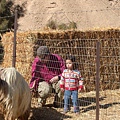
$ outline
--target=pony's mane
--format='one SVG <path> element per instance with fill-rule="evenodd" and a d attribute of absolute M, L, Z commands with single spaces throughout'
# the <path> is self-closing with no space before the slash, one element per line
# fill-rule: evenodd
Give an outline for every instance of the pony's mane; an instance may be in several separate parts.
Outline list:
<path fill-rule="evenodd" d="M 9 116 L 7 117 L 13 118 L 17 118 L 25 114 L 28 109 L 30 109 L 31 99 L 31 95 L 29 87 L 27 83 L 24 79 L 22 75 L 14 68 L 12 67 L 13 68 L 8 68 L 2 69 L 0 77 L 0 93 L 2 96 L 1 98 L 0 96 L 0 100 L 4 100 L 6 108 L 5 106 L 5 108 L 8 112 Z M 0 103 L 1 105 L 1 101 Z"/>

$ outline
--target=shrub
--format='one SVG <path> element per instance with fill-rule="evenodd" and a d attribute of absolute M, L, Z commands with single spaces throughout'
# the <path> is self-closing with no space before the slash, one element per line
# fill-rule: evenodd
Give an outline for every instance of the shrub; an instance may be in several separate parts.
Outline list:
<path fill-rule="evenodd" d="M 63 24 L 58 25 L 58 29 L 60 30 L 64 30 L 68 29 L 68 27 L 65 23 L 61 23 Z"/>
<path fill-rule="evenodd" d="M 73 21 L 74 22 L 70 22 L 68 28 L 69 29 L 77 29 L 77 24 Z"/>
<path fill-rule="evenodd" d="M 52 20 L 53 21 L 49 21 L 47 25 L 47 27 L 48 27 L 55 30 L 57 27 L 56 22 Z"/>

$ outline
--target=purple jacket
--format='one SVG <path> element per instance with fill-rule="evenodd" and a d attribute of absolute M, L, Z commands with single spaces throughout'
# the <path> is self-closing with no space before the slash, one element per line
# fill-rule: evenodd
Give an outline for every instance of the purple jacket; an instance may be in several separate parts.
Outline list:
<path fill-rule="evenodd" d="M 45 81 L 49 83 L 50 83 L 49 80 L 51 80 L 54 76 L 59 75 L 61 75 L 63 71 L 65 68 L 65 64 L 63 60 L 59 55 L 55 54 L 50 54 L 50 59 L 47 64 L 45 64 L 41 63 L 39 58 L 37 56 L 34 60 L 32 66 L 32 77 L 30 81 L 30 88 L 35 88 L 33 89 L 37 90 L 38 84 L 40 81 Z"/>

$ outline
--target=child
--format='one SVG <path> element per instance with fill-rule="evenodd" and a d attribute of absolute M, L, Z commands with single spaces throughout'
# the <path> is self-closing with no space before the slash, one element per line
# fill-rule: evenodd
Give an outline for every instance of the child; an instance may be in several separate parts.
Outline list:
<path fill-rule="evenodd" d="M 82 90 L 83 86 L 83 81 L 82 81 L 80 72 L 77 69 L 77 67 L 75 63 L 75 57 L 70 55 L 66 57 L 66 68 L 68 68 L 64 70 L 61 77 L 60 84 L 61 91 L 64 92 L 64 113 L 68 112 L 69 108 L 69 100 L 72 96 L 72 101 L 74 109 L 74 113 L 79 114 L 78 98 L 78 92 L 80 92 Z"/>

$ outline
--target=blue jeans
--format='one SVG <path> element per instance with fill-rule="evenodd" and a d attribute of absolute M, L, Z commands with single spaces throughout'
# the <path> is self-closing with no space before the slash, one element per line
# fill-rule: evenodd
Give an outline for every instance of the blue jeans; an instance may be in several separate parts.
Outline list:
<path fill-rule="evenodd" d="M 69 90 L 65 90 L 64 95 L 64 111 L 68 112 L 67 111 L 69 110 L 69 106 L 71 97 L 72 95 L 72 101 L 74 109 L 74 112 L 79 112 L 78 99 L 78 91 L 76 90 L 71 91 Z"/>

